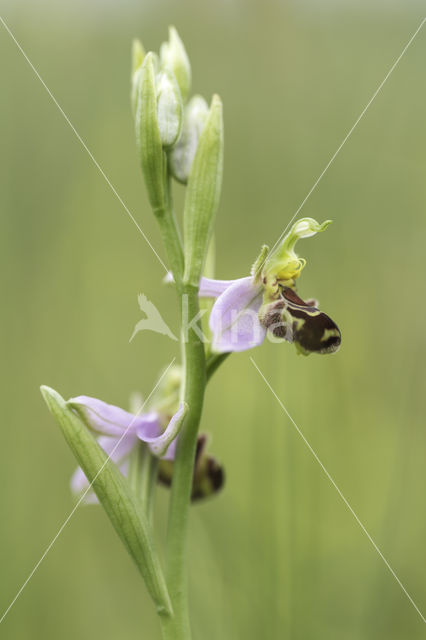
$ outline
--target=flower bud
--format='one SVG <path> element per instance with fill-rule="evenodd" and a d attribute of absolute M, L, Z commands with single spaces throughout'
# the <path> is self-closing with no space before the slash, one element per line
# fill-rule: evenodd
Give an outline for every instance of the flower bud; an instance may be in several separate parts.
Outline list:
<path fill-rule="evenodd" d="M 181 93 L 183 104 L 187 101 L 190 89 L 191 81 L 191 69 L 189 59 L 184 46 L 175 28 L 170 26 L 169 31 L 169 41 L 163 43 L 160 50 L 160 57 L 161 65 L 171 71 L 175 77 Z"/>
<path fill-rule="evenodd" d="M 209 110 L 207 103 L 202 96 L 196 95 L 189 101 L 184 110 L 183 121 L 181 136 L 169 155 L 169 163 L 170 169 L 174 177 L 181 183 L 186 184 L 188 180 L 190 172 L 197 148 L 200 136 L 206 121 Z"/>
<path fill-rule="evenodd" d="M 214 95 L 205 125 L 202 130 L 189 177 L 184 209 L 184 231 L 185 263 L 184 282 L 193 286 L 198 287 L 203 272 L 206 254 L 220 197 L 223 168 L 223 123 L 222 104 L 219 96 Z"/>
<path fill-rule="evenodd" d="M 150 202 L 154 211 L 161 209 L 164 205 L 165 159 L 158 120 L 155 78 L 155 56 L 150 52 L 146 56 L 139 71 L 135 120 L 137 146 L 140 156 L 141 167 L 143 172 Z"/>
<path fill-rule="evenodd" d="M 158 74 L 156 82 L 157 108 L 158 125 L 160 130 L 161 143 L 165 147 L 172 147 L 178 139 L 181 131 L 183 116 L 183 111 L 181 95 L 176 81 L 173 75 L 167 70 L 163 70 Z"/>

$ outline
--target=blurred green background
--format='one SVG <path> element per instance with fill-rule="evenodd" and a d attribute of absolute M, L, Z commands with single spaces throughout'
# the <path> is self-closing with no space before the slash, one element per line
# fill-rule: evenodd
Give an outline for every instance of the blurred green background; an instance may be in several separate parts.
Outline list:
<path fill-rule="evenodd" d="M 192 58 L 194 90 L 207 96 L 216 90 L 224 100 L 226 133 L 224 188 L 217 225 L 217 276 L 227 278 L 245 275 L 262 243 L 275 241 L 423 18 L 421 3 L 225 1 L 139 2 L 3 2 L 2 15 L 129 208 L 163 257 L 158 230 L 151 216 L 137 162 L 129 102 L 129 51 L 132 37 L 141 36 L 147 48 L 157 49 L 170 23 L 177 25 Z M 136 295 L 143 291 L 176 328 L 177 319 L 171 292 L 160 285 L 163 270 L 4 28 L 0 28 L 1 85 L 1 208 L 2 348 L 0 480 L 2 511 L 0 530 L 0 610 L 8 605 L 74 506 L 68 485 L 74 462 L 37 389 L 47 383 L 67 397 L 84 393 L 126 406 L 131 390 L 149 394 L 161 370 L 177 352 L 176 345 L 161 335 L 142 333 L 128 344 L 135 323 L 141 318 Z M 426 33 L 423 29 L 303 209 L 303 215 L 336 221 L 327 232 L 299 247 L 308 261 L 299 289 L 303 297 L 315 296 L 343 330 L 343 347 L 335 357 L 298 357 L 291 346 L 266 344 L 251 354 L 422 611 L 426 608 L 425 560 L 425 312 L 425 81 Z M 244 353 L 230 358 L 210 384 L 202 428 L 212 434 L 211 449 L 227 468 L 227 487 L 219 497 L 192 509 L 190 575 L 194 638 L 206 640 L 275 638 L 345 640 L 424 638 L 424 624 Z M 14 639 L 159 639 L 157 620 L 139 577 L 100 508 L 79 508 L 1 626 L 2 637 Z M 164 531 L 168 493 L 161 489 L 155 518 Z"/>

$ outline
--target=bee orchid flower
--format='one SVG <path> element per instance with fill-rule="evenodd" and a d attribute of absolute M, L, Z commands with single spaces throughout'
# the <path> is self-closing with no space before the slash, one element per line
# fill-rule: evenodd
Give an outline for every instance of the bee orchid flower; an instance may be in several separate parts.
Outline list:
<path fill-rule="evenodd" d="M 179 432 L 182 421 L 186 413 L 186 406 L 183 402 L 172 416 L 153 410 L 142 413 L 132 413 L 98 399 L 86 396 L 79 396 L 69 400 L 68 404 L 76 411 L 90 429 L 97 434 L 99 444 L 110 457 L 119 467 L 123 475 L 127 475 L 130 455 L 136 445 L 141 441 L 147 443 L 152 453 L 165 460 L 173 460 L 176 448 L 176 438 Z M 80 494 L 88 486 L 88 482 L 82 470 L 78 467 L 71 479 L 71 486 L 73 493 Z M 88 495 L 88 502 L 92 497 Z"/>
<path fill-rule="evenodd" d="M 217 280 L 201 278 L 199 296 L 216 298 L 210 316 L 209 323 L 212 334 L 212 352 L 219 353 L 243 351 L 260 345 L 264 340 L 268 331 L 278 340 L 286 340 L 295 344 L 299 352 L 307 355 L 311 353 L 333 353 L 340 347 L 341 335 L 336 324 L 325 314 L 318 309 L 318 303 L 313 300 L 304 301 L 296 294 L 296 281 L 305 265 L 305 260 L 298 257 L 294 250 L 297 241 L 301 238 L 306 238 L 324 230 L 332 221 L 326 221 L 321 225 L 312 218 L 302 218 L 294 224 L 277 249 L 270 254 L 268 247 L 264 246 L 252 269 L 250 275 L 236 280 Z"/>

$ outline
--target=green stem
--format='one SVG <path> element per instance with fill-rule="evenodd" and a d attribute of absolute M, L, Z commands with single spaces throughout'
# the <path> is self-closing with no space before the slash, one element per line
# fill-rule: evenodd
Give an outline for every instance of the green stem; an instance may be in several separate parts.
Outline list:
<path fill-rule="evenodd" d="M 191 636 L 188 609 L 187 576 L 187 537 L 190 501 L 197 436 L 202 410 L 206 378 L 204 346 L 200 337 L 193 328 L 188 328 L 188 335 L 184 335 L 184 365 L 185 375 L 184 398 L 189 408 L 180 436 L 176 457 L 174 462 L 172 488 L 169 513 L 167 548 L 167 581 L 174 614 L 161 620 L 164 640 L 190 640 Z M 183 328 L 191 320 L 199 313 L 198 288 L 185 283 L 182 287 L 183 297 Z"/>
<path fill-rule="evenodd" d="M 164 640 L 190 640 L 191 635 L 188 606 L 187 553 L 187 535 L 197 436 L 202 410 L 206 382 L 226 358 L 228 354 L 209 356 L 207 371 L 204 347 L 201 337 L 193 328 L 189 328 L 187 334 L 183 336 L 184 370 L 185 374 L 184 387 L 184 399 L 189 408 L 179 439 L 178 449 L 174 463 L 172 487 L 169 511 L 167 549 L 167 584 L 173 608 L 173 616 L 160 616 L 161 626 Z M 182 282 L 184 263 L 182 241 L 172 205 L 170 177 L 166 184 L 166 206 L 155 211 L 169 258 L 177 290 L 182 303 L 183 329 L 199 313 L 198 287 Z M 144 493 L 152 495 L 156 474 L 156 469 L 153 476 L 147 471 L 147 483 Z M 196 327 L 201 328 L 198 322 Z M 145 500 L 150 503 L 149 497 Z"/>

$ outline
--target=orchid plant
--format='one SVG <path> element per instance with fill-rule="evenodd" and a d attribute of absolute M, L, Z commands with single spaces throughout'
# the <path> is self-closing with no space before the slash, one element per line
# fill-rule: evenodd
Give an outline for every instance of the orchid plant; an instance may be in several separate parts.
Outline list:
<path fill-rule="evenodd" d="M 160 227 L 171 269 L 166 279 L 175 288 L 182 315 L 182 365 L 167 367 L 154 391 L 145 403 L 133 404 L 130 412 L 95 398 L 81 395 L 66 401 L 53 389 L 43 386 L 42 393 L 79 465 L 71 480 L 71 488 L 80 501 L 100 503 L 139 570 L 158 612 L 164 640 L 189 640 L 191 636 L 187 591 L 187 530 L 191 502 L 216 494 L 224 484 L 224 469 L 207 451 L 207 436 L 198 433 L 207 381 L 229 354 L 257 347 L 268 337 L 275 342 L 291 342 L 301 354 L 336 352 L 342 338 L 336 324 L 320 310 L 315 300 L 303 301 L 296 292 L 296 284 L 306 263 L 295 251 L 297 241 L 324 231 L 331 221 L 318 224 L 312 217 L 298 220 L 272 250 L 263 246 L 248 275 L 235 280 L 216 280 L 206 276 L 206 258 L 211 249 L 213 229 L 221 189 L 223 162 L 223 121 L 221 99 L 215 94 L 210 105 L 200 96 L 189 97 L 191 85 L 191 67 L 184 45 L 175 29 L 171 27 L 168 41 L 162 44 L 159 55 L 145 52 L 139 40 L 134 43 L 131 82 L 131 102 L 135 123 L 137 149 L 151 207 Z M 171 488 L 168 526 L 166 568 L 162 566 L 156 549 L 152 509 L 157 483 Z M 182 234 L 173 210 L 172 179 L 186 186 Z M 203 333 L 199 298 L 210 298 L 209 337 Z"/>

